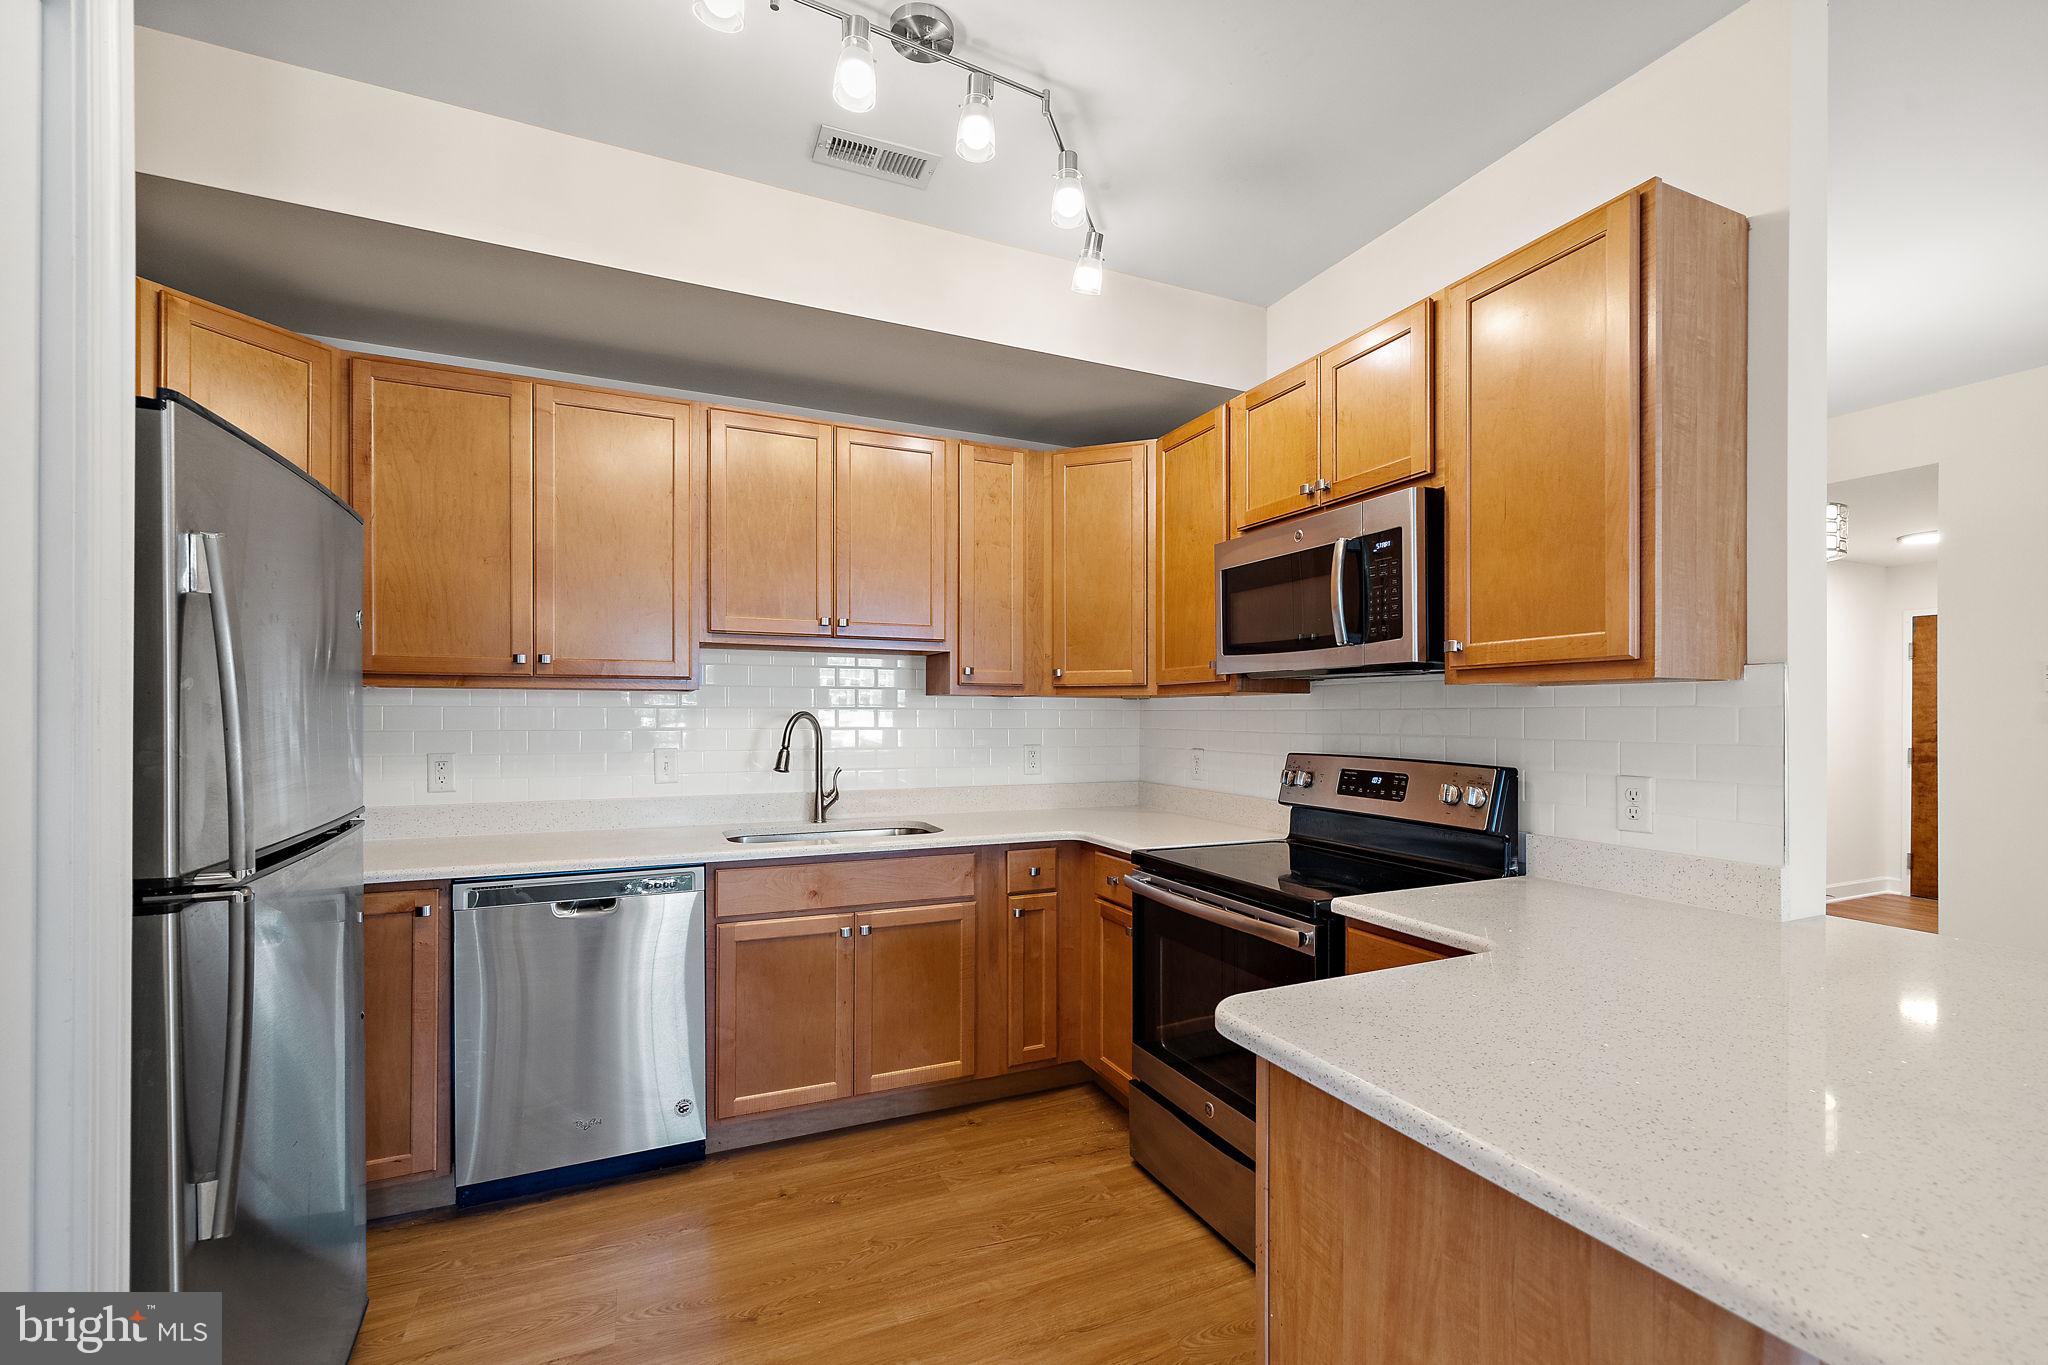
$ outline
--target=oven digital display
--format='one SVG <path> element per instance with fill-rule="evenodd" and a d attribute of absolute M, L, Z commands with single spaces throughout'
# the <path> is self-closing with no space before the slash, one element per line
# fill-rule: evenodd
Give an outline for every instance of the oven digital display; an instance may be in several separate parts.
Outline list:
<path fill-rule="evenodd" d="M 1408 785 L 1407 773 L 1351 769 L 1342 769 L 1337 789 L 1339 796 L 1395 801 L 1404 801 Z"/>

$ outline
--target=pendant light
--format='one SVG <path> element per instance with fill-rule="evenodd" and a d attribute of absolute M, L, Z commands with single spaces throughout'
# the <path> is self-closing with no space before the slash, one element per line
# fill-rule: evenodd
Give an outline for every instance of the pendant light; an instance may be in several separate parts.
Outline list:
<path fill-rule="evenodd" d="M 961 103 L 956 136 L 956 153 L 963 160 L 977 163 L 989 161 L 995 155 L 995 125 L 992 108 L 994 82 L 991 76 L 975 72 L 969 74 L 967 92 Z"/>
<path fill-rule="evenodd" d="M 870 23 L 866 18 L 855 15 L 842 20 L 842 40 L 834 71 L 832 94 L 836 104 L 850 112 L 861 113 L 872 111 L 876 103 L 877 79 L 870 37 Z"/>
<path fill-rule="evenodd" d="M 1057 228 L 1068 229 L 1082 227 L 1088 220 L 1088 203 L 1082 175 L 1078 168 L 1078 154 L 1071 149 L 1060 152 L 1059 165 L 1053 178 L 1051 201 L 1051 221 Z"/>
<path fill-rule="evenodd" d="M 695 0 L 691 10 L 696 18 L 707 27 L 720 33 L 736 33 L 744 30 L 745 0 Z"/>
<path fill-rule="evenodd" d="M 1103 285 L 1103 234 L 1092 229 L 1087 232 L 1082 249 L 1074 267 L 1071 286 L 1074 293 L 1089 296 L 1100 296 Z"/>

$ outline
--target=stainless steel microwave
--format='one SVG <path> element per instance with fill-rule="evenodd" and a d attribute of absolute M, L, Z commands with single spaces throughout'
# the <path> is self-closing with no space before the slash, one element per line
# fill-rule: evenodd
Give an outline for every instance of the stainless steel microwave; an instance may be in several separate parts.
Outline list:
<path fill-rule="evenodd" d="M 1442 670 L 1443 518 L 1441 489 L 1409 488 L 1260 528 L 1216 546 L 1218 673 L 1302 677 L 1365 672 L 1429 672 Z"/>

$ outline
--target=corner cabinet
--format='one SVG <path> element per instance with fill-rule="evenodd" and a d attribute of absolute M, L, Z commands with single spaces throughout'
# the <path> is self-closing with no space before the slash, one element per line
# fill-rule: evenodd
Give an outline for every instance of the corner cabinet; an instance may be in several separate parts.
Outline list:
<path fill-rule="evenodd" d="M 1043 674 L 1044 474 L 1047 455 L 1020 450 L 962 443 L 958 460 L 958 589 L 950 671 L 932 678 L 937 690 L 1024 694 Z"/>
<path fill-rule="evenodd" d="M 1157 579 L 1153 593 L 1155 683 L 1162 691 L 1182 686 L 1215 684 L 1221 681 L 1215 672 L 1217 616 L 1215 546 L 1229 536 L 1226 409 L 1218 408 L 1157 441 L 1154 474 L 1157 504 Z"/>
<path fill-rule="evenodd" d="M 1137 689 L 1147 685 L 1148 609 L 1150 577 L 1149 476 L 1154 444 L 1149 442 L 1061 451 L 1051 456 L 1051 656 L 1053 689 Z"/>
<path fill-rule="evenodd" d="M 1447 675 L 1450 682 L 1555 682 L 1739 676 L 1745 652 L 1747 222 L 1739 215 L 1653 181 L 1454 285 L 1446 292 L 1442 427 L 1447 501 Z"/>

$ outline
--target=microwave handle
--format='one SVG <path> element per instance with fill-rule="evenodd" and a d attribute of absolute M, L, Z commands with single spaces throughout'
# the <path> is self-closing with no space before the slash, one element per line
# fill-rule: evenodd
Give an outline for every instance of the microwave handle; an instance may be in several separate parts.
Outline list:
<path fill-rule="evenodd" d="M 1350 537 L 1333 542 L 1330 566 L 1329 585 L 1330 602 L 1333 620 L 1333 637 L 1336 646 L 1341 647 L 1353 644 L 1347 629 L 1344 590 L 1344 564 L 1354 541 Z"/>

